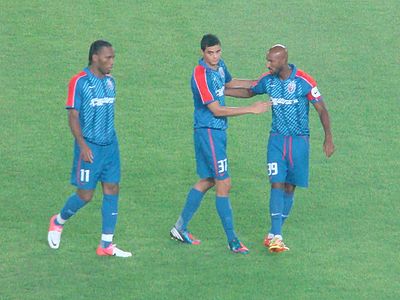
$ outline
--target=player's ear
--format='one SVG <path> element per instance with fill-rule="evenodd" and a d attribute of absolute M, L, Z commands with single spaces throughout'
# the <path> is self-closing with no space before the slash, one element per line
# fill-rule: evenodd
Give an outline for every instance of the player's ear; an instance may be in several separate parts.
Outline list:
<path fill-rule="evenodd" d="M 92 61 L 93 63 L 97 63 L 98 61 L 98 55 L 97 54 L 93 54 L 92 57 Z"/>

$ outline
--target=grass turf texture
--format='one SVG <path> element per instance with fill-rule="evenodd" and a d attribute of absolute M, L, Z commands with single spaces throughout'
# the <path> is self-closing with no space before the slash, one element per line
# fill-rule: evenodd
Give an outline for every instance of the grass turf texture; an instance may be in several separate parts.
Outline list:
<path fill-rule="evenodd" d="M 397 83 L 400 45 L 398 35 L 400 5 L 398 1 L 253 1 L 249 2 L 232 0 L 213 3 L 206 1 L 172 1 L 162 4 L 158 1 L 119 1 L 112 4 L 101 1 L 1 1 L 0 53 L 1 61 L 0 175 L 3 180 L 0 192 L 1 210 L 0 299 L 89 299 L 112 297 L 116 299 L 233 299 L 239 297 L 254 299 L 399 299 L 400 293 L 398 283 L 399 216 L 398 195 L 399 110 Z M 198 247 L 188 247 L 169 240 L 168 232 L 178 216 L 189 188 L 196 180 L 192 141 L 192 104 L 189 79 L 199 57 L 199 39 L 208 31 L 217 34 L 222 40 L 224 58 L 234 77 L 255 78 L 265 71 L 265 49 L 277 42 L 289 46 L 289 60 L 315 77 L 330 109 L 337 152 L 329 161 L 325 159 L 321 150 L 323 133 L 314 109 L 310 111 L 311 138 L 310 189 L 297 191 L 294 209 L 284 228 L 285 238 L 292 251 L 279 255 L 270 255 L 261 244 L 269 224 L 267 213 L 268 184 L 265 175 L 265 147 L 271 114 L 231 118 L 228 132 L 230 167 L 233 183 L 231 198 L 237 232 L 251 252 L 247 257 L 228 253 L 223 232 L 215 209 L 213 192 L 208 194 L 189 228 L 204 242 Z M 74 190 L 68 185 L 72 153 L 72 141 L 64 108 L 68 79 L 86 65 L 89 43 L 102 37 L 113 43 L 117 56 L 113 74 L 118 82 L 116 124 L 120 140 L 122 167 L 120 213 L 115 240 L 121 248 L 135 251 L 134 259 L 97 258 L 95 252 L 100 234 L 101 191 L 97 191 L 95 199 L 66 225 L 60 249 L 54 252 L 47 247 L 46 238 L 49 217 L 60 209 L 66 198 Z M 229 99 L 228 105 L 243 105 L 254 101 Z"/>

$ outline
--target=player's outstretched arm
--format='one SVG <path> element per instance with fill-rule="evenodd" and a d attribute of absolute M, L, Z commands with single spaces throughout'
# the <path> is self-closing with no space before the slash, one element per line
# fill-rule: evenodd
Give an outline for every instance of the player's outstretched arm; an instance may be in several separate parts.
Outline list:
<path fill-rule="evenodd" d="M 315 103 L 314 102 L 314 106 L 318 113 L 320 118 L 321 123 L 323 127 L 325 133 L 325 137 L 323 145 L 323 149 L 325 154 L 328 158 L 333 154 L 335 149 L 333 141 L 333 137 L 332 135 L 330 121 L 329 114 L 325 105 L 323 101 L 322 100 Z"/>
<path fill-rule="evenodd" d="M 224 94 L 227 96 L 239 98 L 249 98 L 254 96 L 255 94 L 248 88 L 225 88 Z"/>
<path fill-rule="evenodd" d="M 82 135 L 81 128 L 79 120 L 79 113 L 80 112 L 75 109 L 71 108 L 72 109 L 68 109 L 68 115 L 69 123 L 71 130 L 71 131 L 77 142 L 80 148 L 81 154 L 81 156 L 84 161 L 92 163 L 93 161 L 93 154 L 91 150 L 87 145 Z"/>
<path fill-rule="evenodd" d="M 252 105 L 243 107 L 233 107 L 221 106 L 218 101 L 216 101 L 207 105 L 208 107 L 214 115 L 214 116 L 219 117 L 224 117 L 237 116 L 247 114 L 260 114 L 265 112 L 268 111 L 270 106 L 271 106 L 271 102 L 267 101 L 262 101 L 254 102 Z"/>
<path fill-rule="evenodd" d="M 258 81 L 253 80 L 243 79 L 239 79 L 233 78 L 231 81 L 226 83 L 225 86 L 227 88 L 246 88 L 248 89 L 256 83 Z"/>

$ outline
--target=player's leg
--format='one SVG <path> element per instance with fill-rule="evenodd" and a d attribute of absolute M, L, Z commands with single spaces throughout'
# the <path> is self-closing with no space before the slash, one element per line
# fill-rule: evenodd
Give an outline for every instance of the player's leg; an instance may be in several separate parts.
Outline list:
<path fill-rule="evenodd" d="M 88 191 L 84 190 L 78 190 L 69 197 L 61 210 L 58 214 L 52 216 L 50 220 L 48 232 L 48 242 L 49 246 L 53 249 L 58 249 L 60 245 L 63 228 L 66 221 L 74 215 L 84 206 L 92 199 L 93 194 L 93 190 Z"/>
<path fill-rule="evenodd" d="M 234 230 L 233 219 L 233 214 L 231 205 L 229 197 L 229 193 L 231 188 L 231 178 L 227 178 L 222 180 L 216 180 L 216 208 L 222 224 L 227 237 L 228 242 L 229 242 L 237 238 L 236 234 Z"/>
<path fill-rule="evenodd" d="M 284 222 L 291 210 L 294 200 L 294 194 L 296 186 L 306 187 L 308 186 L 309 154 L 309 136 L 293 136 L 295 137 L 290 137 L 289 144 L 290 153 L 289 154 L 290 158 L 287 178 L 285 186 L 284 200 L 284 204 L 283 221 Z"/>
<path fill-rule="evenodd" d="M 171 238 L 181 242 L 190 244 L 197 245 L 202 242 L 196 238 L 187 230 L 188 224 L 195 214 L 200 206 L 202 200 L 206 192 L 215 185 L 213 178 L 203 178 L 198 181 L 191 189 L 188 194 L 183 208 L 181 213 L 177 221 L 174 226 L 170 231 Z"/>
<path fill-rule="evenodd" d="M 292 184 L 286 183 L 285 182 L 284 195 L 284 203 L 282 215 L 282 226 L 288 217 L 292 208 L 294 200 L 294 194 L 296 186 Z"/>
<path fill-rule="evenodd" d="M 229 196 L 231 185 L 231 181 L 229 173 L 228 161 L 226 149 L 227 147 L 227 137 L 225 131 L 215 130 L 208 130 L 207 135 L 208 133 L 209 157 L 209 165 L 211 166 L 216 186 L 216 208 L 227 237 L 229 249 L 235 253 L 247 254 L 249 251 L 238 239 L 234 229 L 233 214 Z"/>
<path fill-rule="evenodd" d="M 284 203 L 284 190 L 285 184 L 281 183 L 271 183 L 270 202 L 270 208 L 271 228 L 267 236 L 264 241 L 264 245 L 268 248 L 270 252 L 280 252 L 287 251 L 290 249 L 283 243 L 282 230 L 283 221 Z"/>
<path fill-rule="evenodd" d="M 268 234 L 264 240 L 264 245 L 271 250 L 276 248 L 281 245 L 282 237 L 282 216 L 284 204 L 284 190 L 287 172 L 287 164 L 288 144 L 287 137 L 275 134 L 271 134 L 268 144 L 267 153 L 267 158 L 268 174 L 271 185 L 269 201 L 269 211 L 271 226 Z"/>
<path fill-rule="evenodd" d="M 308 136 L 291 136 L 286 138 L 287 149 L 288 149 L 286 157 L 287 157 L 288 165 L 286 181 L 284 188 L 284 193 L 283 197 L 284 201 L 282 215 L 282 225 L 287 217 L 288 217 L 293 205 L 294 199 L 294 194 L 296 186 L 306 187 L 308 186 L 309 144 L 309 140 Z"/>
<path fill-rule="evenodd" d="M 51 248 L 58 249 L 60 245 L 62 231 L 64 224 L 92 199 L 99 175 L 98 174 L 99 162 L 88 163 L 83 161 L 80 157 L 80 151 L 79 146 L 75 142 L 73 164 L 71 174 L 71 184 L 75 185 L 77 188 L 76 192 L 71 195 L 66 201 L 63 207 L 59 213 L 51 217 L 48 232 L 48 243 Z M 93 153 L 97 156 L 98 149 L 94 146 L 90 145 Z"/>
<path fill-rule="evenodd" d="M 286 179 L 284 187 L 283 200 L 282 221 L 282 225 L 289 214 L 293 205 L 295 188 L 297 186 L 308 187 L 308 172 L 309 150 L 309 141 L 308 136 L 290 136 L 285 138 L 286 152 L 286 159 L 288 164 Z M 283 249 L 287 248 L 285 245 L 285 248 L 279 247 L 276 249 Z M 280 252 L 280 250 L 275 250 L 276 252 Z"/>
<path fill-rule="evenodd" d="M 178 241 L 185 243 L 197 245 L 200 244 L 200 240 L 196 239 L 187 229 L 188 224 L 198 209 L 206 192 L 215 185 L 213 177 L 213 170 L 210 166 L 210 147 L 208 139 L 208 133 L 207 129 L 195 129 L 193 135 L 197 174 L 201 179 L 192 187 L 187 196 L 181 213 L 177 221 L 170 231 L 170 237 Z"/>
<path fill-rule="evenodd" d="M 248 248 L 241 243 L 236 234 L 234 229 L 233 214 L 232 207 L 230 201 L 229 194 L 231 187 L 231 181 L 230 177 L 220 180 L 216 180 L 216 208 L 228 240 L 228 246 L 231 251 L 235 253 L 247 254 L 249 252 Z"/>
<path fill-rule="evenodd" d="M 186 231 L 189 222 L 192 218 L 198 209 L 205 194 L 209 189 L 213 187 L 215 183 L 213 178 L 205 178 L 199 180 L 191 189 L 188 194 L 182 211 L 175 225 L 175 228 L 182 231 Z"/>
<path fill-rule="evenodd" d="M 101 240 L 100 244 L 102 248 L 106 248 L 112 243 L 116 225 L 117 223 L 118 211 L 119 189 L 119 185 L 117 184 L 106 183 L 102 183 L 103 194 L 102 205 L 101 212 L 102 210 L 102 231 Z"/>
<path fill-rule="evenodd" d="M 229 192 L 231 188 L 231 178 L 227 178 L 222 180 L 216 180 L 216 208 L 225 232 L 227 237 L 228 242 L 233 240 L 237 238 L 236 234 L 234 230 L 232 209 L 229 197 Z"/>
<path fill-rule="evenodd" d="M 128 257 L 133 256 L 131 252 L 124 251 L 118 248 L 113 244 L 113 240 L 118 214 L 119 187 L 119 185 L 114 183 L 102 183 L 103 190 L 102 211 L 102 228 L 101 241 L 95 253 L 100 256 L 107 256 Z"/>
<path fill-rule="evenodd" d="M 282 215 L 284 204 L 284 183 L 271 183 L 270 197 L 269 210 L 270 210 L 271 226 L 270 233 L 274 235 L 282 235 Z"/>
<path fill-rule="evenodd" d="M 120 173 L 120 157 L 119 152 L 118 143 L 116 140 L 114 143 L 103 148 L 103 154 L 104 162 L 102 167 L 102 171 L 100 179 L 102 183 L 103 198 L 102 201 L 102 231 L 100 244 L 95 253 L 100 256 L 107 256 L 128 257 L 132 256 L 131 252 L 127 252 L 117 248 L 115 244 L 113 244 L 113 239 L 117 222 L 118 214 L 119 191 Z"/>

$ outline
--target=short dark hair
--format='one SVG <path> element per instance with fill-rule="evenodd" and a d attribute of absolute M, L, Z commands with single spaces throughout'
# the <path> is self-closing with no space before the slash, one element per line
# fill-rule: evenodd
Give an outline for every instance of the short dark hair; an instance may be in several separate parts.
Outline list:
<path fill-rule="evenodd" d="M 200 45 L 203 52 L 207 47 L 211 47 L 217 45 L 221 45 L 221 43 L 217 36 L 212 34 L 207 34 L 203 36 Z"/>
<path fill-rule="evenodd" d="M 103 40 L 96 40 L 91 44 L 89 52 L 88 65 L 90 66 L 92 63 L 92 59 L 93 55 L 99 53 L 102 48 L 105 47 L 112 47 L 112 44 L 107 41 Z"/>

